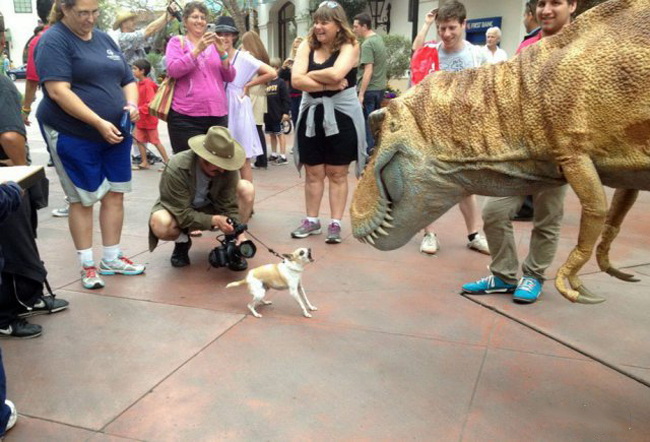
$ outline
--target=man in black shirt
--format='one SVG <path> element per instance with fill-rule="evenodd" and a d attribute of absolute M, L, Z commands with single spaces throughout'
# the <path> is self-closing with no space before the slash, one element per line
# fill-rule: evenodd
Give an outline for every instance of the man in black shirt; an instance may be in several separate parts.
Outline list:
<path fill-rule="evenodd" d="M 46 278 L 47 272 L 41 260 L 35 239 L 36 233 L 36 208 L 34 207 L 36 192 L 29 191 L 24 194 L 20 208 L 8 217 L 1 225 L 0 246 L 4 257 L 5 265 L 1 275 L 0 290 L 0 337 L 26 338 L 37 337 L 43 332 L 40 325 L 28 323 L 24 318 L 30 316 L 58 312 L 68 307 L 68 301 L 43 295 L 43 288 Z M 21 114 L 21 97 L 15 86 L 8 77 L 0 76 L 0 122 L 0 162 L 2 167 L 27 165 L 26 131 Z"/>

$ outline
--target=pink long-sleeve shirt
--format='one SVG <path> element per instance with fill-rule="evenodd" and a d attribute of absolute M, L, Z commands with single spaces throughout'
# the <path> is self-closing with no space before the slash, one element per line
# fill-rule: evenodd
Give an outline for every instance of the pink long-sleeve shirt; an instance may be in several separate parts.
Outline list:
<path fill-rule="evenodd" d="M 223 116 L 228 114 L 228 107 L 224 83 L 233 81 L 236 74 L 235 68 L 231 65 L 226 70 L 222 65 L 218 52 L 213 44 L 195 58 L 192 52 L 194 47 L 188 38 L 182 36 L 184 40 L 182 49 L 180 38 L 172 38 L 169 42 L 166 49 L 166 58 L 167 74 L 171 77 L 176 79 L 176 83 L 172 103 L 172 109 L 181 114 L 191 116 Z"/>

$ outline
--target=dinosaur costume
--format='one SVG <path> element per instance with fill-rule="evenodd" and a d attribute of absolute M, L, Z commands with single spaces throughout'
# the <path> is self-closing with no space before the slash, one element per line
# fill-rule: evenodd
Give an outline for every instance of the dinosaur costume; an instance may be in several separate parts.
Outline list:
<path fill-rule="evenodd" d="M 493 196 L 524 195 L 568 183 L 578 196 L 582 209 L 578 243 L 558 272 L 555 283 L 559 292 L 572 302 L 593 303 L 605 300 L 591 293 L 576 275 L 590 257 L 602 231 L 602 239 L 597 251 L 598 264 L 602 270 L 621 279 L 633 280 L 632 276 L 611 267 L 608 256 L 609 248 L 639 190 L 650 190 L 650 11 L 650 0 L 611 0 L 587 11 L 561 32 L 523 50 L 520 55 L 505 63 L 455 73 L 437 72 L 381 110 L 370 115 L 372 130 L 378 140 L 376 151 L 357 187 L 350 210 L 354 236 L 382 250 L 391 250 L 402 246 L 421 229 L 435 220 L 467 195 L 474 194 Z M 616 188 L 609 215 L 603 185 Z"/>

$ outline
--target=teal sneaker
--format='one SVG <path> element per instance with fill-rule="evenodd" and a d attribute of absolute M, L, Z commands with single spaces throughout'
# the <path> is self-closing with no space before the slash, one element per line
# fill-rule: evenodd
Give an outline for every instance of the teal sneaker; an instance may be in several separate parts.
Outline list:
<path fill-rule="evenodd" d="M 528 276 L 524 276 L 519 282 L 513 296 L 513 301 L 521 303 L 534 303 L 539 297 L 541 293 L 542 289 L 542 283 L 538 279 Z"/>
<path fill-rule="evenodd" d="M 475 282 L 464 284 L 462 287 L 462 292 L 470 294 L 481 294 L 504 293 L 512 293 L 516 287 L 514 284 L 509 284 L 503 281 L 498 276 L 491 275 Z"/>

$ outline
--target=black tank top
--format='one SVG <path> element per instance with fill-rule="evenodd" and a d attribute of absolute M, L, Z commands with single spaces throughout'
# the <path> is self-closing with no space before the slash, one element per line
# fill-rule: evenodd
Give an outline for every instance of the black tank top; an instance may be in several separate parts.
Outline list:
<path fill-rule="evenodd" d="M 333 67 L 341 51 L 334 52 L 326 61 L 321 64 L 314 62 L 314 51 L 311 49 L 309 56 L 308 72 L 313 71 L 320 70 Z M 355 67 L 349 71 L 345 78 L 348 82 L 348 88 L 352 88 L 356 87 L 357 68 Z M 326 91 L 322 92 L 311 92 L 310 95 L 315 98 L 326 96 L 330 97 L 336 95 L 337 91 Z"/>

